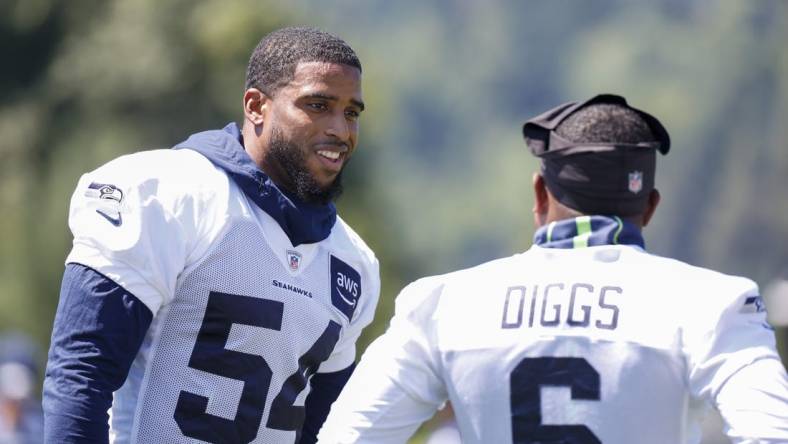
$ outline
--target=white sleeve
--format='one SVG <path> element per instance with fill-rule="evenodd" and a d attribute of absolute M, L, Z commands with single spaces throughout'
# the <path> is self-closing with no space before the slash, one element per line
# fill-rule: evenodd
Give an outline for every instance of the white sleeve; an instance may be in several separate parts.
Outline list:
<path fill-rule="evenodd" d="M 776 355 L 774 332 L 766 322 L 766 314 L 756 286 L 753 282 L 745 279 L 736 278 L 723 281 L 708 291 L 715 294 L 698 302 L 704 304 L 691 307 L 694 315 L 685 328 L 692 333 L 688 335 L 689 382 L 691 394 L 712 403 L 718 391 L 729 377 L 742 368 L 762 358 Z"/>
<path fill-rule="evenodd" d="M 783 364 L 775 356 L 759 360 L 743 368 L 731 376 L 720 390 L 716 398 L 717 407 L 726 424 L 725 432 L 734 444 L 754 443 L 775 444 L 788 442 L 788 378 Z"/>
<path fill-rule="evenodd" d="M 370 283 L 363 287 L 358 309 L 348 327 L 344 329 L 341 336 L 329 358 L 321 364 L 318 370 L 319 373 L 328 373 L 342 370 L 353 364 L 356 358 L 356 343 L 364 328 L 370 324 L 374 318 L 380 291 L 379 264 L 377 260 L 370 252 L 370 261 L 362 280 Z"/>
<path fill-rule="evenodd" d="M 697 331 L 696 343 L 689 356 L 690 366 L 689 380 L 690 390 L 693 396 L 704 400 L 718 409 L 726 423 L 727 434 L 736 443 L 763 442 L 788 442 L 788 386 L 784 369 L 776 350 L 774 332 L 766 320 L 766 311 L 756 285 L 748 280 L 737 278 L 721 288 L 718 298 L 725 303 L 721 310 L 706 306 L 708 313 L 720 313 L 715 320 Z M 735 297 L 725 296 L 732 291 Z"/>
<path fill-rule="evenodd" d="M 436 286 L 433 281 L 421 280 L 405 288 L 397 299 L 395 313 L 388 330 L 367 349 L 350 380 L 332 407 L 331 411 L 318 436 L 318 443 L 404 443 L 425 420 L 429 419 L 447 399 L 446 389 L 440 376 L 439 361 L 430 339 L 435 308 L 442 286 Z"/>
<path fill-rule="evenodd" d="M 174 159 L 184 160 L 182 154 L 163 150 L 139 153 L 121 157 L 81 177 L 72 196 L 69 217 L 69 226 L 74 237 L 72 249 L 65 262 L 82 264 L 94 269 L 108 277 L 141 300 L 155 315 L 160 307 L 170 301 L 174 294 L 176 282 L 194 248 L 194 240 L 197 236 L 200 204 L 193 194 L 181 192 L 189 187 L 177 179 L 169 177 L 165 180 L 160 177 L 166 163 L 175 169 L 189 168 L 166 161 Z"/>

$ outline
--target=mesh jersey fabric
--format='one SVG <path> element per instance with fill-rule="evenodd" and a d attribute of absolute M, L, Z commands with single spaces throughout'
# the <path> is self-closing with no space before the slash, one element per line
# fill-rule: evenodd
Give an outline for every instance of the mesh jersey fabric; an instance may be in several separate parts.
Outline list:
<path fill-rule="evenodd" d="M 775 348 L 773 331 L 765 324 L 765 312 L 756 307 L 758 288 L 748 279 L 729 276 L 649 254 L 637 246 L 609 245 L 570 249 L 533 247 L 524 253 L 446 275 L 422 279 L 406 287 L 397 298 L 396 313 L 387 332 L 369 347 L 337 402 L 319 435 L 319 443 L 401 443 L 446 400 L 451 401 L 464 443 L 494 443 L 555 442 L 560 438 L 579 443 L 697 443 L 700 439 L 699 419 L 736 387 L 761 389 L 770 405 L 739 398 L 739 409 L 721 410 L 729 426 L 726 433 L 737 442 L 788 442 L 788 385 Z"/>
<path fill-rule="evenodd" d="M 82 177 L 73 196 L 70 219 L 75 245 L 66 262 L 86 264 L 107 276 L 137 296 L 155 316 L 123 387 L 116 393 L 111 411 L 111 442 L 293 442 L 297 436 L 291 421 L 281 419 L 298 411 L 310 389 L 304 381 L 315 371 L 333 372 L 353 364 L 356 338 L 373 317 L 379 291 L 378 265 L 373 253 L 339 217 L 328 238 L 320 242 L 293 246 L 274 220 L 251 202 L 226 173 L 192 150 L 154 150 L 121 157 Z M 332 256 L 353 272 L 359 287 L 352 312 L 333 299 L 336 271 L 330 265 Z M 110 184 L 123 193 L 123 202 L 110 208 L 85 193 L 95 183 Z M 211 438 L 208 424 L 238 435 Z M 118 216 L 122 223 L 114 226 L 95 210 Z"/>

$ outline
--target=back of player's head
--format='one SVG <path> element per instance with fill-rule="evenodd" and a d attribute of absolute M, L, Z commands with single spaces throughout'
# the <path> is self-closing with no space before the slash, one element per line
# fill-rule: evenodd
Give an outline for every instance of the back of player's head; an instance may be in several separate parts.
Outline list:
<path fill-rule="evenodd" d="M 642 142 L 655 142 L 657 138 L 650 129 L 647 122 L 637 113 L 633 110 L 620 104 L 606 103 L 597 103 L 582 108 L 571 114 L 556 127 L 555 132 L 572 143 L 623 143 L 636 144 Z"/>
<path fill-rule="evenodd" d="M 289 27 L 274 31 L 263 37 L 251 55 L 247 70 L 246 83 L 246 89 L 256 88 L 269 95 L 274 95 L 278 89 L 290 82 L 293 78 L 296 67 L 300 62 L 321 62 L 342 64 L 352 66 L 361 70 L 361 64 L 353 49 L 343 40 L 333 35 L 314 28 L 302 27 Z"/>
<path fill-rule="evenodd" d="M 526 122 L 523 128 L 524 137 L 533 154 L 542 160 L 541 172 L 548 190 L 564 206 L 584 214 L 595 214 L 628 217 L 640 214 L 645 210 L 654 182 L 657 150 L 666 155 L 670 147 L 669 135 L 659 121 L 649 114 L 629 106 L 623 97 L 612 95 L 598 95 L 584 102 L 571 102 L 552 109 Z"/>

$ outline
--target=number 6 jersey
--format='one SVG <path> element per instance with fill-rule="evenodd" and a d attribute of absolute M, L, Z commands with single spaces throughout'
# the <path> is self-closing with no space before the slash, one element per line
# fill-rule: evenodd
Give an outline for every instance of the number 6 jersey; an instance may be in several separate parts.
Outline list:
<path fill-rule="evenodd" d="M 342 371 L 354 363 L 356 338 L 373 317 L 379 291 L 378 262 L 362 240 L 334 213 L 303 205 L 296 207 L 256 171 L 238 143 L 238 130 L 233 124 L 224 130 L 194 135 L 178 149 L 142 152 L 120 158 L 82 177 L 72 199 L 70 223 L 75 243 L 66 263 L 85 265 L 111 279 L 141 301 L 154 316 L 122 387 L 115 392 L 110 413 L 110 442 L 118 443 L 295 443 L 304 421 L 304 404 L 312 374 Z M 308 234 L 318 222 L 325 235 L 320 241 L 293 241 L 299 232 Z"/>
<path fill-rule="evenodd" d="M 756 286 L 751 280 L 724 275 L 644 252 L 639 230 L 618 219 L 594 216 L 554 223 L 536 233 L 536 244 L 527 252 L 454 273 L 419 280 L 405 288 L 397 299 L 396 313 L 387 332 L 369 347 L 319 434 L 319 443 L 401 443 L 446 400 L 451 400 L 463 443 L 680 444 L 700 442 L 700 420 L 710 407 L 718 408 L 727 424 L 726 432 L 734 442 L 788 443 L 788 384 Z"/>

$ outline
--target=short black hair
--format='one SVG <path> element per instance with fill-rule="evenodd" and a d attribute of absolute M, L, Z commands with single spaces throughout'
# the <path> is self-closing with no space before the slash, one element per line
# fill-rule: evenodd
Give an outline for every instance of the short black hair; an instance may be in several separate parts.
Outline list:
<path fill-rule="evenodd" d="M 279 89 L 291 81 L 298 63 L 303 62 L 322 62 L 342 64 L 357 67 L 361 72 L 361 64 L 353 49 L 342 39 L 318 29 L 306 27 L 288 27 L 274 31 L 263 37 L 251 55 L 247 70 L 245 89 L 256 88 L 268 95 L 273 95 Z"/>
<path fill-rule="evenodd" d="M 625 106 L 609 103 L 595 103 L 577 110 L 558 125 L 555 130 L 558 135 L 572 142 L 579 143 L 630 143 L 651 142 L 657 139 L 647 122 L 635 111 Z"/>

